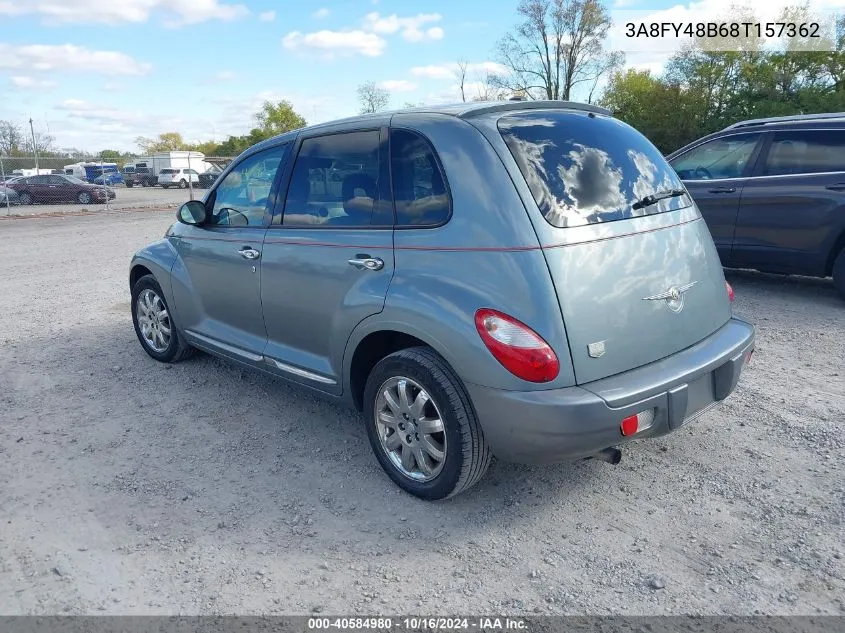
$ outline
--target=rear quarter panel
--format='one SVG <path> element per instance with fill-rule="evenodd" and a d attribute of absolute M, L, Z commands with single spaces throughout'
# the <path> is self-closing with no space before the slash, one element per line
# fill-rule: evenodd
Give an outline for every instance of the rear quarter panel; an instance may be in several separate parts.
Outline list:
<path fill-rule="evenodd" d="M 464 381 L 495 388 L 519 390 L 549 389 L 575 384 L 565 329 L 547 266 L 534 231 L 514 185 L 493 148 L 473 126 L 458 118 L 431 114 L 395 115 L 391 126 L 415 130 L 429 139 L 437 152 L 444 169 L 454 208 L 449 222 L 439 228 L 397 229 L 394 233 L 395 271 L 383 312 L 360 323 L 345 354 L 345 363 L 351 362 L 351 350 L 368 333 L 382 329 L 401 331 L 425 340 L 445 358 Z M 546 340 L 559 357 L 561 368 L 558 377 L 552 382 L 540 384 L 526 382 L 512 375 L 498 363 L 482 342 L 474 324 L 475 311 L 483 307 L 501 310 L 526 324 Z"/>

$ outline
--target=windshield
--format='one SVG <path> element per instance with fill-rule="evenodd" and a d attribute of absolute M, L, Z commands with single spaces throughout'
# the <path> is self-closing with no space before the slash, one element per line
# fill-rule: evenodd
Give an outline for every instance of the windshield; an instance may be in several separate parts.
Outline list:
<path fill-rule="evenodd" d="M 688 206 L 692 203 L 679 178 L 660 153 L 644 136 L 629 126 L 613 118 L 577 112 L 544 110 L 504 116 L 498 123 L 498 128 L 517 164 L 540 210 L 551 225 L 561 228 L 612 221 L 665 212 Z M 661 195 L 676 190 L 684 191 L 683 195 L 662 197 Z M 652 195 L 659 200 L 644 204 Z"/>

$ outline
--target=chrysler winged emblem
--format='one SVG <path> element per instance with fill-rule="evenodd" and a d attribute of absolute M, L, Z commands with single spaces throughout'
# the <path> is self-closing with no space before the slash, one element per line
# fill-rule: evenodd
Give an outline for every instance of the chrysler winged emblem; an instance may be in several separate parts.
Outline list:
<path fill-rule="evenodd" d="M 686 291 L 690 289 L 699 282 L 694 281 L 681 286 L 674 286 L 661 293 L 643 298 L 643 300 L 654 301 L 665 301 L 670 310 L 677 313 L 683 309 L 684 303 L 684 298 Z"/>

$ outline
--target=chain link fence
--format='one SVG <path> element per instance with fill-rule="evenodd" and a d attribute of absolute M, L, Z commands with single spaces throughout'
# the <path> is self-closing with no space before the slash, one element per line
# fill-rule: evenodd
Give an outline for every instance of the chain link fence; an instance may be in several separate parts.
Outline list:
<path fill-rule="evenodd" d="M 0 215 L 32 215 L 46 213 L 101 209 L 164 208 L 175 207 L 187 200 L 201 197 L 233 159 L 232 157 L 208 156 L 196 151 L 161 152 L 149 155 L 123 156 L 112 158 L 70 153 L 60 156 L 53 152 L 46 156 L 31 152 L 16 151 L 12 153 L 0 153 Z"/>

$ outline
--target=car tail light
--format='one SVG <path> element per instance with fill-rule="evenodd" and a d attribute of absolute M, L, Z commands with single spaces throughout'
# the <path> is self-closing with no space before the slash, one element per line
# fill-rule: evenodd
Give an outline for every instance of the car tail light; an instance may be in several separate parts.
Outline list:
<path fill-rule="evenodd" d="M 475 323 L 481 339 L 493 355 L 509 372 L 526 381 L 538 383 L 553 381 L 557 376 L 560 368 L 558 359 L 551 347 L 532 329 L 512 317 L 491 309 L 481 309 L 476 312 Z"/>
<path fill-rule="evenodd" d="M 621 423 L 621 431 L 622 435 L 627 437 L 651 428 L 654 422 L 655 417 L 653 409 L 649 409 L 624 418 Z"/>
<path fill-rule="evenodd" d="M 731 285 L 726 281 L 725 283 L 728 296 L 730 303 L 734 302 L 735 298 L 735 294 L 733 289 Z"/>

